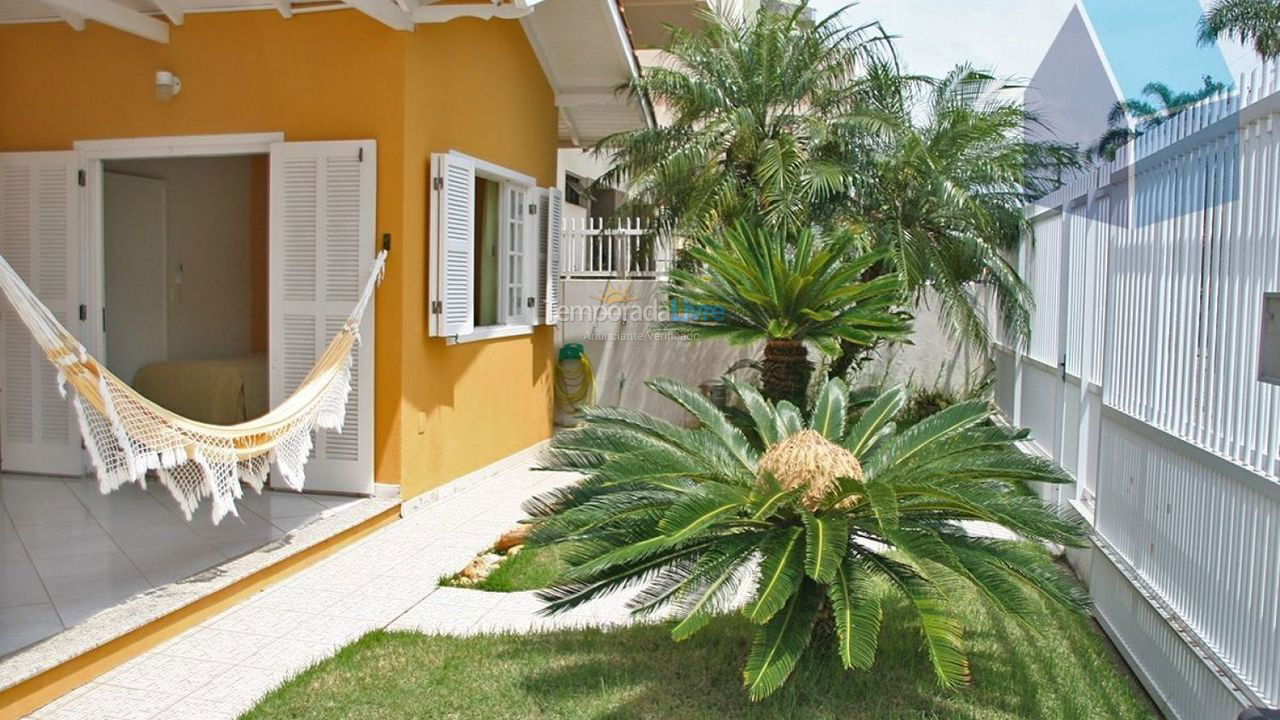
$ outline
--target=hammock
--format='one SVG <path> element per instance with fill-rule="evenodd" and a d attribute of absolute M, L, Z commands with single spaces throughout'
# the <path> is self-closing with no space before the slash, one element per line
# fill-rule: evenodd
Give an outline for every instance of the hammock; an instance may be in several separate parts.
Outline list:
<path fill-rule="evenodd" d="M 169 489 L 189 521 L 202 498 L 210 498 L 215 525 L 228 513 L 236 515 L 235 500 L 243 497 L 242 481 L 260 493 L 272 461 L 287 486 L 300 491 L 305 480 L 304 467 L 312 451 L 314 429 L 342 430 L 351 382 L 352 352 L 359 342 L 359 325 L 384 270 L 386 249 L 377 255 L 356 306 L 294 393 L 262 417 L 235 425 L 214 425 L 186 419 L 144 398 L 94 359 L 38 298 L 4 258 L 0 255 L 0 289 L 58 372 L 58 387 L 65 398 L 67 384 L 74 390 L 73 403 L 87 451 L 96 472 L 101 493 L 108 493 L 131 481 L 145 487 L 147 473 L 154 470 L 161 483 Z"/>

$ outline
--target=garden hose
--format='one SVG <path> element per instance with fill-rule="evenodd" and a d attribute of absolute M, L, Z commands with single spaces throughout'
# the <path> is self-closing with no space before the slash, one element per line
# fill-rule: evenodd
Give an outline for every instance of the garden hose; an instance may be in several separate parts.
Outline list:
<path fill-rule="evenodd" d="M 569 343 L 560 349 L 556 373 L 555 390 L 556 400 L 564 412 L 572 414 L 579 406 L 593 404 L 595 397 L 595 380 L 591 364 L 583 346 L 577 343 Z"/>

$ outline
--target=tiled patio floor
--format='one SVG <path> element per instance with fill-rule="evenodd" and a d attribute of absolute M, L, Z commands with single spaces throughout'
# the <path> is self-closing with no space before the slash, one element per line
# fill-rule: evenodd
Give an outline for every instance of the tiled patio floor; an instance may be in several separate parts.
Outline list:
<path fill-rule="evenodd" d="M 138 657 L 33 713 L 32 718 L 70 720 L 235 718 L 275 686 L 368 631 L 384 627 L 460 634 L 545 627 L 626 622 L 623 598 L 608 598 L 552 620 L 536 618 L 537 601 L 528 593 L 498 594 L 436 586 L 439 576 L 455 571 L 522 517 L 520 502 L 534 492 L 573 480 L 572 476 L 536 473 L 519 468 L 477 484 L 425 508 Z"/>
<path fill-rule="evenodd" d="M 4 475 L 0 477 L 0 657 L 72 626 L 87 617 L 143 591 L 174 582 L 260 547 L 331 509 L 355 502 L 349 498 L 266 492 L 260 496 L 250 492 L 240 505 L 240 518 L 228 517 L 215 527 L 205 507 L 188 524 L 166 489 L 153 482 L 145 492 L 132 484 L 105 496 L 99 493 L 94 480 Z"/>

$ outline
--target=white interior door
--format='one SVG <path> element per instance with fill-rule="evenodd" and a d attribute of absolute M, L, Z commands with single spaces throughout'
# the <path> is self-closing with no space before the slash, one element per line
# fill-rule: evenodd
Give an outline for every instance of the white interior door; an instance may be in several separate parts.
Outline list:
<path fill-rule="evenodd" d="M 0 153 L 0 252 L 38 297 L 71 332 L 81 336 L 80 309 L 80 272 L 78 159 L 75 152 L 46 152 L 38 153 Z M 32 340 L 26 328 L 7 304 L 0 300 L 0 465 L 5 471 L 58 475 L 81 475 L 82 468 L 79 433 L 69 401 L 61 396 L 56 385 L 56 371 Z"/>
<path fill-rule="evenodd" d="M 105 356 L 103 360 L 111 371 L 126 382 L 132 382 L 137 371 L 146 364 L 166 360 L 168 356 L 167 321 L 167 278 L 166 267 L 167 223 L 166 211 L 167 183 L 161 180 L 105 171 L 103 175 L 103 191 Z"/>
<path fill-rule="evenodd" d="M 295 389 L 313 365 L 317 356 L 345 321 L 357 301 L 375 253 L 376 143 L 365 141 L 274 143 L 270 152 L 269 293 L 269 378 L 271 406 L 276 406 Z M 371 304 L 361 324 L 361 339 L 353 366 L 353 384 L 343 432 L 318 432 L 312 456 L 306 467 L 305 490 L 360 494 L 373 494 L 374 308 Z"/>

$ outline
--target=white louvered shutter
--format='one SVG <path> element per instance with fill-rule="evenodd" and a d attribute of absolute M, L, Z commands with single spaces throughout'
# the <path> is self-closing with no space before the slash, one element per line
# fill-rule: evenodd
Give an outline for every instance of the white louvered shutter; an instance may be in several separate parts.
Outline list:
<path fill-rule="evenodd" d="M 475 174 L 474 164 L 469 158 L 445 154 L 433 155 L 433 179 L 431 187 L 431 206 L 432 212 L 430 232 L 432 285 L 431 294 L 431 334 L 435 336 L 460 336 L 470 334 L 474 329 L 474 256 Z"/>
<path fill-rule="evenodd" d="M 83 332 L 79 319 L 80 273 L 78 158 L 75 152 L 0 153 L 0 252 L 61 323 L 78 336 Z M 56 371 L 32 340 L 25 326 L 4 300 L 0 300 L 0 396 L 3 408 L 0 418 L 0 466 L 4 471 L 59 475 L 79 475 L 84 467 L 77 424 L 69 400 L 62 397 L 56 386 Z"/>
<path fill-rule="evenodd" d="M 356 141 L 273 143 L 270 158 L 269 316 L 270 398 L 273 408 L 294 391 L 355 305 L 375 254 L 376 142 Z M 365 494 L 373 494 L 374 307 L 371 303 L 363 319 L 353 367 L 353 388 L 348 401 L 343 431 L 318 431 L 311 459 L 305 467 L 305 490 Z"/>
<path fill-rule="evenodd" d="M 563 194 L 559 188 L 548 188 L 542 190 L 543 201 L 541 222 L 542 228 L 542 258 L 541 285 L 539 322 L 552 325 L 559 323 L 561 252 L 563 227 Z"/>

